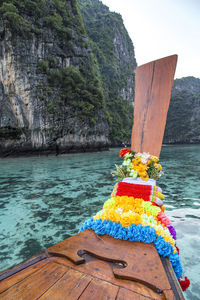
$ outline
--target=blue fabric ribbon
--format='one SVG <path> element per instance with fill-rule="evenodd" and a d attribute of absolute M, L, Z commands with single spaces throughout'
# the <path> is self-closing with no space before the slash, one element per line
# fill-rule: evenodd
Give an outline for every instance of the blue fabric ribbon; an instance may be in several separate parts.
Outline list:
<path fill-rule="evenodd" d="M 180 261 L 179 255 L 177 253 L 173 253 L 174 251 L 172 245 L 164 240 L 164 238 L 160 236 L 158 238 L 155 229 L 149 226 L 142 226 L 141 224 L 137 225 L 133 224 L 126 228 L 119 223 L 114 222 L 106 220 L 98 219 L 100 220 L 95 220 L 91 217 L 88 221 L 87 219 L 78 232 L 81 232 L 87 229 L 91 229 L 95 231 L 99 235 L 103 235 L 105 234 L 117 239 L 135 241 L 140 241 L 146 243 L 154 243 L 155 247 L 157 250 L 158 254 L 164 257 L 169 257 L 171 263 L 175 273 L 178 279 L 182 276 L 182 267 Z"/>

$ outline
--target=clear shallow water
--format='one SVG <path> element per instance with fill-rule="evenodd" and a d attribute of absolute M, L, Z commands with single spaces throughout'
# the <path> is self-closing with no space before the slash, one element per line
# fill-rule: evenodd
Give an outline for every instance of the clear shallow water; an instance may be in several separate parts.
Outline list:
<path fill-rule="evenodd" d="M 116 162 L 118 165 L 121 161 L 118 156 L 119 149 L 112 149 L 108 152 L 77 154 L 70 154 L 63 156 L 36 157 L 0 159 L 0 271 L 20 262 L 54 244 L 78 232 L 79 228 L 85 219 L 90 217 L 101 209 L 102 205 L 109 197 L 115 182 L 110 174 Z M 191 287 L 185 294 L 186 298 L 190 300 L 200 299 L 200 145 L 193 146 L 166 146 L 162 148 L 161 160 L 165 173 L 157 183 L 164 190 L 166 211 L 176 229 L 178 238 L 177 244 L 180 249 L 180 255 L 185 275 L 191 279 Z"/>

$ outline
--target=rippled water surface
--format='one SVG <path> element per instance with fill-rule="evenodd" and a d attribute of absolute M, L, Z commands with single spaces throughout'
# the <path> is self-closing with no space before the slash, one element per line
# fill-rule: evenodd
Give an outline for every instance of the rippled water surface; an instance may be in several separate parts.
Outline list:
<path fill-rule="evenodd" d="M 118 149 L 112 149 L 107 152 L 76 154 L 70 154 L 63 156 L 36 157 L 0 159 L 0 271 L 24 260 L 50 246 L 76 233 L 83 221 L 101 209 L 103 203 L 109 196 L 115 183 L 110 173 L 115 163 L 119 164 Z M 177 231 L 178 240 L 177 244 L 180 249 L 180 255 L 185 275 L 191 279 L 191 287 L 186 294 L 186 298 L 192 300 L 200 299 L 200 145 L 186 146 L 166 146 L 162 148 L 161 160 L 165 173 L 157 183 L 163 190 L 166 196 L 165 201 L 167 214 L 171 219 Z"/>

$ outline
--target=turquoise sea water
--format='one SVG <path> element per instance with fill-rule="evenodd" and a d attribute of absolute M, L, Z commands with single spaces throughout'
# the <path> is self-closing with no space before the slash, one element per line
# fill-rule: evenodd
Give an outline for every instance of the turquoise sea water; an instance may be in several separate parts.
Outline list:
<path fill-rule="evenodd" d="M 118 156 L 119 149 L 112 149 L 107 152 L 76 154 L 71 154 L 60 156 L 16 158 L 0 159 L 0 271 L 22 261 L 52 245 L 78 232 L 79 228 L 84 221 L 101 209 L 102 205 L 109 197 L 115 182 L 110 173 L 116 163 L 120 164 L 121 160 Z M 165 174 L 156 182 L 163 190 L 165 197 L 166 214 L 170 217 L 177 232 L 177 244 L 180 249 L 180 256 L 185 275 L 191 280 L 191 286 L 185 294 L 186 298 L 192 300 L 200 299 L 200 168 L 200 145 L 186 146 L 163 146 L 161 156 L 161 161 Z"/>

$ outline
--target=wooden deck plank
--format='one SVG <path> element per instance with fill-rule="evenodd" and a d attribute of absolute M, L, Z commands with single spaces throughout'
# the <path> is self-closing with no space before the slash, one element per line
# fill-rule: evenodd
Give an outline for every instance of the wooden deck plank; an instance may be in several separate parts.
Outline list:
<path fill-rule="evenodd" d="M 115 300 L 118 292 L 119 288 L 118 286 L 115 286 L 109 283 L 95 278 L 95 279 L 92 280 L 83 293 L 80 297 L 79 300 L 102 300 Z"/>
<path fill-rule="evenodd" d="M 181 300 L 181 298 L 180 297 L 176 298 L 174 294 L 171 290 L 168 290 L 164 292 L 164 296 L 163 299 L 166 300 Z M 185 299 L 183 298 L 182 298 L 183 300 Z"/>
<path fill-rule="evenodd" d="M 29 276 L 43 267 L 47 264 L 48 264 L 48 260 L 44 260 L 42 261 L 37 263 L 15 274 L 0 282 L 0 294 L 4 291 L 17 283 L 21 281 L 25 278 Z"/>
<path fill-rule="evenodd" d="M 43 300 L 61 300 L 65 299 L 70 300 L 76 300 L 82 293 L 86 287 L 87 287 L 91 280 L 91 276 L 82 273 L 75 270 L 71 269 L 60 279 L 44 294 L 38 299 Z"/>
<path fill-rule="evenodd" d="M 68 271 L 69 268 L 51 262 L 42 268 L 31 275 L 5 291 L 0 296 L 2 300 L 13 300 L 17 299 L 24 300 L 35 300 L 51 287 L 58 279 L 62 277 L 64 273 Z"/>
<path fill-rule="evenodd" d="M 184 300 L 184 296 L 179 283 L 177 279 L 171 264 L 169 260 L 169 258 L 161 258 L 161 260 L 165 269 L 167 275 L 169 279 L 170 284 L 173 291 L 174 297 L 170 296 L 173 293 L 170 291 L 166 291 L 165 294 L 168 295 L 170 295 L 165 298 L 168 299 Z"/>
<path fill-rule="evenodd" d="M 80 271 L 81 272 L 91 275 L 98 278 L 99 279 L 104 280 L 120 287 L 123 287 L 132 290 L 132 291 L 150 298 L 152 298 L 156 300 L 160 300 L 163 299 L 161 295 L 146 287 L 140 283 L 128 280 L 122 280 L 114 277 L 114 275 L 111 267 L 107 262 L 101 261 L 96 260 L 88 262 L 85 264 L 76 265 L 71 262 L 70 260 L 59 257 L 53 257 L 49 259 L 60 264 L 62 264 Z"/>
<path fill-rule="evenodd" d="M 113 267 L 113 272 L 115 277 L 123 279 L 133 280 L 137 282 L 140 282 L 145 285 L 158 292 L 166 289 L 170 289 L 170 284 L 159 256 L 153 244 L 147 244 L 140 242 L 121 241 L 121 240 L 105 235 L 98 237 L 94 231 L 90 230 L 86 230 L 72 237 L 48 249 L 47 248 L 47 253 L 68 258 L 76 264 L 85 263 L 85 258 L 84 253 L 88 254 L 101 260 L 110 262 L 114 262 Z M 118 269 L 116 264 L 120 262 L 125 268 Z M 77 253 L 81 253 L 84 254 L 80 257 Z"/>
<path fill-rule="evenodd" d="M 112 298 L 116 290 L 122 289 L 118 295 L 123 299 L 126 289 L 128 294 L 147 298 L 158 300 L 171 299 L 174 293 L 175 299 L 185 299 L 180 297 L 176 297 L 179 293 L 178 287 L 174 289 L 178 284 L 169 261 L 165 259 L 161 260 L 153 246 L 154 245 L 135 242 L 117 240 L 107 236 L 97 236 L 91 229 L 66 240 L 46 250 L 46 259 L 36 263 L 8 278 L 3 281 L 4 286 L 2 294 L 0 296 L 1 299 L 20 299 L 24 300 L 41 299 L 56 299 L 62 299 L 64 294 L 66 299 L 73 300 L 90 295 L 95 296 L 95 289 L 99 290 L 99 294 L 108 289 L 108 295 L 111 293 Z M 167 283 L 163 282 L 163 293 L 146 283 L 151 281 L 153 276 L 159 276 L 159 280 L 167 279 Z M 173 292 L 169 292 L 173 288 Z M 156 257 L 153 256 L 156 252 Z M 119 275 L 122 271 L 122 276 Z"/>
<path fill-rule="evenodd" d="M 147 300 L 147 298 L 145 297 L 141 295 L 135 293 L 129 290 L 122 288 L 121 287 L 117 296 L 116 300 L 134 300 L 132 299 L 137 300 Z M 153 298 L 148 298 L 149 299 L 155 299 Z"/>

